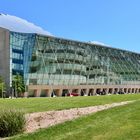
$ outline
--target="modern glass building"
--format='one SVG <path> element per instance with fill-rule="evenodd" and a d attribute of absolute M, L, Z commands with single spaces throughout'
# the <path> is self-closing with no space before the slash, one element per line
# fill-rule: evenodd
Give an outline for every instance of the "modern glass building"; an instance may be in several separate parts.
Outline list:
<path fill-rule="evenodd" d="M 6 29 L 0 28 L 0 59 L 4 61 L 0 61 L 0 73 L 4 78 L 7 84 L 8 89 L 10 89 L 12 81 L 12 75 L 19 74 L 23 75 L 25 84 L 27 86 L 28 94 L 32 93 L 36 96 L 51 96 L 52 93 L 58 96 L 66 95 L 66 94 L 74 92 L 80 95 L 92 95 L 96 94 L 119 93 L 136 93 L 140 92 L 140 54 L 124 50 L 113 48 L 107 46 L 86 42 L 75 41 L 66 39 L 59 38 L 47 35 L 43 35 L 36 33 L 22 33 L 10 31 Z"/>
<path fill-rule="evenodd" d="M 11 86 L 12 79 L 12 75 L 19 74 L 23 75 L 26 86 L 31 85 L 31 86 L 36 85 L 40 86 L 45 85 L 50 86 L 50 88 L 54 86 L 84 86 L 93 85 L 93 86 L 97 85 L 102 87 L 102 85 L 115 85 L 113 86 L 122 85 L 129 85 L 132 87 L 140 84 L 140 54 L 118 49 L 116 49 L 105 46 L 89 43 L 85 43 L 77 41 L 70 40 L 36 34 L 16 33 L 17 32 L 6 31 L 9 32 L 9 61 L 10 65 L 9 68 L 10 74 L 8 73 L 7 77 L 9 80 L 9 86 Z"/>

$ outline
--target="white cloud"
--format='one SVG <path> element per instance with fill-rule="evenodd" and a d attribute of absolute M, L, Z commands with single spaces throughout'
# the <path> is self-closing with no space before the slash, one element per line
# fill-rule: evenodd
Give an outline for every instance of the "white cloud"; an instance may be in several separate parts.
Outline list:
<path fill-rule="evenodd" d="M 89 41 L 89 43 L 100 45 L 105 46 L 110 46 L 110 45 L 97 41 Z"/>
<path fill-rule="evenodd" d="M 4 14 L 0 14 L 0 27 L 6 28 L 7 29 L 11 31 L 26 33 L 36 33 L 46 35 L 51 35 L 51 33 L 50 33 L 47 31 L 46 31 L 40 27 L 35 25 L 32 23 L 28 22 L 28 21 L 15 16 L 13 16 L 6 14 L 6 15 Z"/>

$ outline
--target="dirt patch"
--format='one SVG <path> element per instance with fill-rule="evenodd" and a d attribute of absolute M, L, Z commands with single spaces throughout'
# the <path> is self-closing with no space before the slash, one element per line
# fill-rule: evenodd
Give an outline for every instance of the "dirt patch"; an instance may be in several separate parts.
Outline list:
<path fill-rule="evenodd" d="M 75 108 L 67 110 L 56 111 L 40 112 L 28 114 L 26 116 L 26 121 L 27 119 L 26 126 L 26 132 L 28 133 L 33 132 L 40 128 L 46 128 L 50 126 L 65 122 L 66 121 L 74 119 L 80 117 L 80 116 L 89 114 L 94 113 L 99 111 L 108 109 L 114 107 L 123 105 L 134 102 L 135 101 L 124 101 L 126 102 L 115 103 L 102 105 L 89 107 L 79 108 Z"/>

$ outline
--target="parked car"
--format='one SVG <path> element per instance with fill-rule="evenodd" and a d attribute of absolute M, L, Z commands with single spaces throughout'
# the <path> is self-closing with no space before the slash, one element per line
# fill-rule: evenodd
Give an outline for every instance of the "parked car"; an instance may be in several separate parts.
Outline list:
<path fill-rule="evenodd" d="M 79 94 L 74 92 L 70 93 L 68 93 L 67 96 L 79 96 Z"/>

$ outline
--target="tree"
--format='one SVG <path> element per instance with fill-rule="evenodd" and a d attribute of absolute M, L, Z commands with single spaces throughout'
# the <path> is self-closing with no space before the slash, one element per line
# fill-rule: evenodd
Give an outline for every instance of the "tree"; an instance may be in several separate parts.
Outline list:
<path fill-rule="evenodd" d="M 14 95 L 16 98 L 21 95 L 21 94 L 25 92 L 25 87 L 24 83 L 23 76 L 19 74 L 15 74 L 17 75 L 13 75 L 12 83 L 12 87 L 14 90 Z"/>
<path fill-rule="evenodd" d="M 5 82 L 4 82 L 2 77 L 0 75 L 0 97 L 3 97 L 1 98 L 5 97 L 4 92 L 5 94 L 6 85 L 5 87 Z"/>

